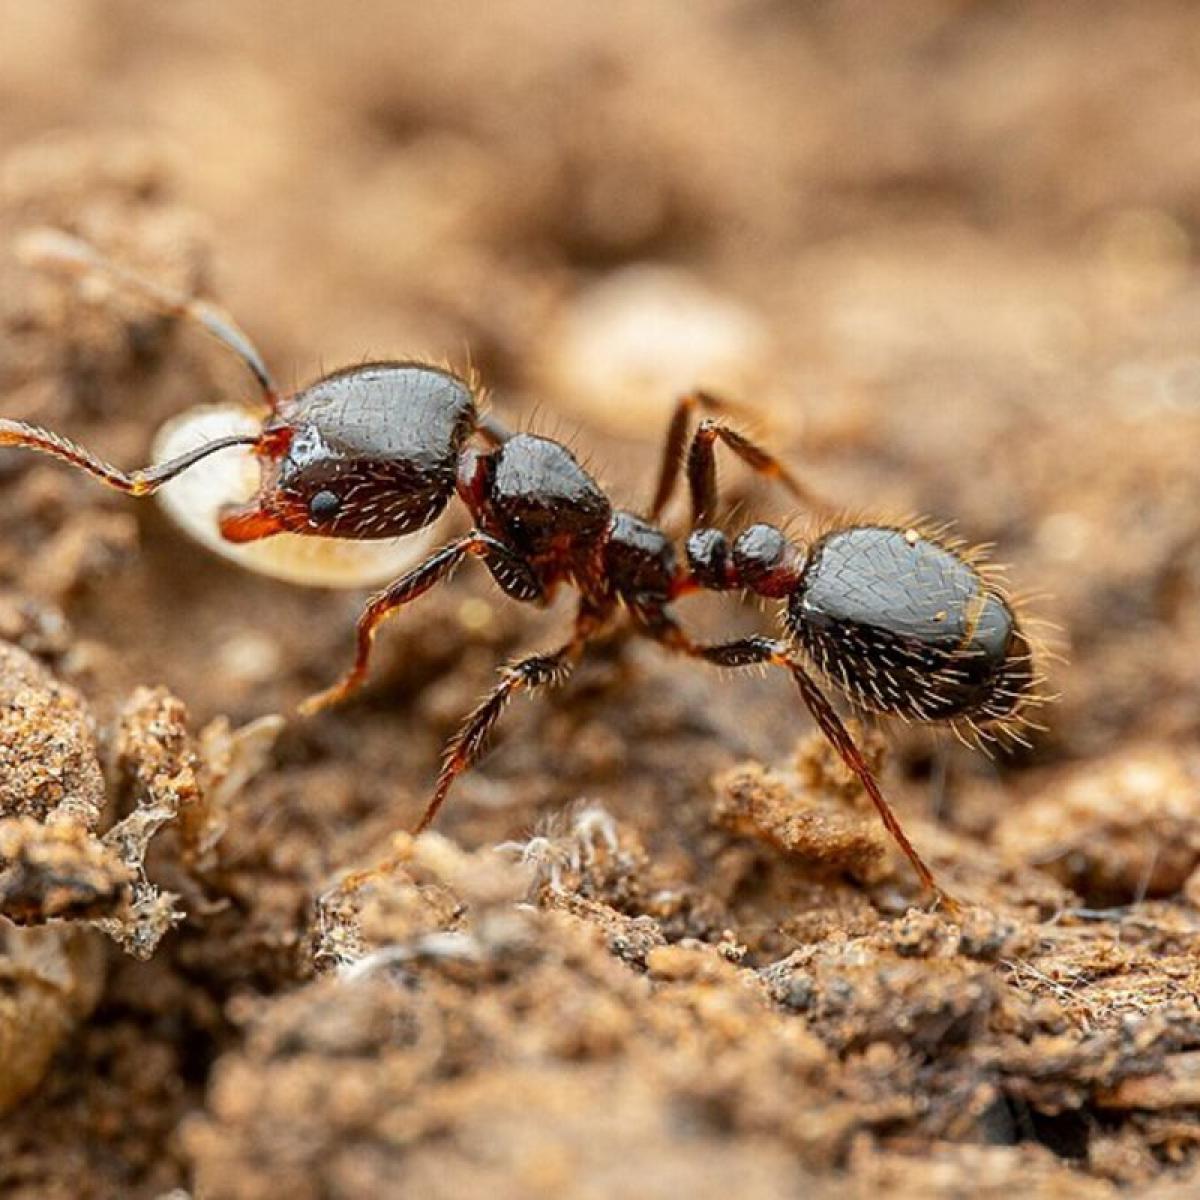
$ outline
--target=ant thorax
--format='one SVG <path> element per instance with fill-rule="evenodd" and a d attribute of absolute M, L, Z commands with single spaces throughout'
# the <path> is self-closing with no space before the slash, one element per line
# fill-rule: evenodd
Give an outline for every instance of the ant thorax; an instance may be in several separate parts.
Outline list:
<path fill-rule="evenodd" d="M 486 498 L 487 513 L 504 529 L 516 549 L 531 559 L 569 557 L 579 549 L 589 554 L 607 532 L 612 506 L 599 486 L 565 446 L 546 438 L 528 434 L 517 434 L 495 451 L 489 474 Z"/>

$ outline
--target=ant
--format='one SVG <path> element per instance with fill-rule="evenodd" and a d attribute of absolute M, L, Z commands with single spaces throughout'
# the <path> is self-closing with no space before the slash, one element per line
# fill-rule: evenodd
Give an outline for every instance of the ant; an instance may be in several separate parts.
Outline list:
<path fill-rule="evenodd" d="M 802 504 L 823 508 L 784 464 L 722 419 L 732 406 L 700 390 L 679 400 L 669 427 L 654 497 L 646 516 L 616 507 L 565 446 L 546 437 L 510 432 L 482 413 L 472 384 L 447 369 L 413 361 L 380 361 L 335 371 L 291 395 L 280 394 L 255 346 L 227 315 L 205 302 L 169 291 L 112 263 L 75 237 L 43 231 L 26 242 L 26 257 L 36 265 L 76 276 L 97 272 L 146 298 L 169 315 L 193 319 L 242 359 L 258 384 L 266 410 L 259 433 L 218 438 L 167 462 L 127 474 L 57 434 L 16 421 L 0 420 L 0 445 L 27 447 L 58 457 L 128 494 L 147 495 L 208 455 L 234 445 L 251 446 L 260 463 L 260 487 L 251 502 L 222 508 L 219 531 L 232 542 L 251 542 L 283 531 L 330 538 L 383 539 L 412 533 L 434 522 L 457 494 L 474 525 L 369 599 L 358 621 L 355 661 L 338 683 L 302 702 L 309 715 L 352 695 L 366 679 L 374 636 L 384 620 L 446 579 L 468 556 L 480 559 L 502 591 L 517 602 L 546 606 L 563 586 L 579 594 L 572 633 L 558 648 L 522 658 L 502 668 L 499 681 L 450 741 L 417 833 L 431 825 L 457 778 L 475 762 L 512 697 L 562 684 L 592 639 L 624 609 L 636 631 L 675 652 L 725 668 L 772 666 L 789 672 L 817 725 L 858 780 L 929 894 L 953 906 L 901 827 L 857 745 L 804 660 L 811 659 L 823 676 L 861 708 L 908 719 L 965 724 L 978 733 L 1009 729 L 1039 697 L 1033 653 L 1010 604 L 980 564 L 929 529 L 840 522 L 806 545 L 769 524 L 752 524 L 732 541 L 713 524 L 717 508 L 716 447 L 721 443 L 758 475 L 778 481 Z M 694 642 L 671 611 L 674 601 L 699 590 L 745 592 L 782 601 L 782 637 L 757 636 L 710 644 Z M 659 522 L 684 473 L 690 490 L 692 520 L 683 558 Z"/>

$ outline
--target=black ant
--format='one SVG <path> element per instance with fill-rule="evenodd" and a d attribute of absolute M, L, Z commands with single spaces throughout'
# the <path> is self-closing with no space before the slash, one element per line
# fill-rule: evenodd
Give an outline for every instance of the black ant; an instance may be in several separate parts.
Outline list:
<path fill-rule="evenodd" d="M 230 318 L 208 304 L 166 290 L 104 260 L 90 247 L 64 234 L 41 234 L 28 248 L 36 263 L 76 275 L 97 271 L 145 296 L 168 314 L 193 318 L 242 359 L 258 382 L 268 410 L 257 435 L 220 438 L 164 464 L 127 474 L 56 434 L 15 421 L 0 420 L 0 445 L 29 447 L 59 457 L 127 493 L 147 495 L 204 457 L 231 445 L 251 445 L 262 466 L 259 490 L 252 502 L 222 510 L 220 532 L 230 541 L 252 541 L 284 531 L 331 538 L 382 539 L 412 533 L 433 523 L 457 492 L 474 526 L 372 597 L 358 619 L 356 660 L 340 682 L 301 704 L 307 715 L 350 696 L 366 678 L 373 637 L 383 620 L 442 581 L 468 556 L 482 560 L 498 586 L 514 600 L 545 606 L 563 585 L 578 591 L 573 631 L 561 647 L 504 666 L 499 682 L 452 738 L 417 833 L 431 824 L 458 776 L 474 764 L 511 697 L 563 683 L 588 643 L 624 608 L 636 630 L 674 651 L 723 667 L 776 666 L 788 671 L 817 724 L 863 787 L 927 890 L 947 900 L 885 799 L 863 756 L 803 660 L 806 654 L 831 683 L 861 707 L 905 718 L 1003 728 L 1038 698 L 1033 656 L 1009 602 L 971 557 L 922 528 L 843 523 L 804 545 L 770 525 L 754 524 L 732 542 L 712 524 L 717 504 L 715 449 L 720 442 L 757 473 L 781 482 L 805 505 L 817 502 L 780 461 L 715 415 L 704 416 L 688 442 L 688 429 L 697 410 L 719 415 L 727 405 L 702 391 L 680 399 L 669 429 L 649 517 L 616 507 L 565 446 L 546 437 L 510 433 L 482 414 L 470 383 L 446 369 L 415 362 L 377 362 L 333 372 L 292 395 L 280 395 L 256 349 Z M 751 637 L 715 644 L 698 644 L 678 625 L 671 603 L 697 590 L 740 590 L 783 601 L 783 638 Z M 685 470 L 691 494 L 692 525 L 683 565 L 659 520 Z"/>

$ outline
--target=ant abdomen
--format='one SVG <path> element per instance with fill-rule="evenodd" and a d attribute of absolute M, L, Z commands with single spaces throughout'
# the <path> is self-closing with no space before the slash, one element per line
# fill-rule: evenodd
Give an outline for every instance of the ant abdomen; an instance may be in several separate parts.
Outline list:
<path fill-rule="evenodd" d="M 917 529 L 880 526 L 857 526 L 830 532 L 809 546 L 803 573 L 787 600 L 786 621 L 791 634 L 832 682 L 864 709 L 918 720 L 960 722 L 979 730 L 1012 717 L 1033 694 L 1036 681 L 1030 646 L 1008 601 L 967 558 Z"/>

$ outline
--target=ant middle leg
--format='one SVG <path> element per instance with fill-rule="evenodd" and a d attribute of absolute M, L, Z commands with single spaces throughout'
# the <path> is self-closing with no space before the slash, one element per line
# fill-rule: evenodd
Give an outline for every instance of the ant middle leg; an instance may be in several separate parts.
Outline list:
<path fill-rule="evenodd" d="M 446 748 L 443 764 L 431 798 L 420 820 L 412 832 L 414 837 L 428 829 L 446 799 L 455 780 L 477 761 L 509 701 L 521 690 L 531 692 L 563 682 L 571 672 L 589 638 L 602 625 L 606 614 L 590 609 L 580 610 L 570 640 L 554 652 L 528 656 L 503 668 L 500 683 L 467 718 Z M 376 865 L 356 871 L 343 878 L 338 887 L 339 893 L 352 895 L 368 883 L 387 876 L 404 861 L 409 849 L 405 845 Z"/>
<path fill-rule="evenodd" d="M 520 691 L 533 692 L 563 683 L 574 668 L 586 643 L 602 622 L 597 613 L 580 611 L 571 639 L 557 650 L 547 654 L 534 654 L 502 668 L 500 681 L 489 695 L 468 716 L 458 731 L 447 745 L 444 759 L 432 796 L 422 817 L 413 832 L 419 834 L 430 826 L 447 797 L 456 779 L 473 765 L 483 752 L 489 737 L 512 698 Z"/>
<path fill-rule="evenodd" d="M 437 550 L 426 560 L 371 598 L 359 618 L 356 631 L 356 656 L 352 666 L 338 683 L 309 697 L 298 706 L 302 714 L 309 715 L 344 700 L 360 688 L 366 678 L 375 634 L 380 624 L 398 609 L 413 601 L 447 578 L 467 556 L 483 557 L 496 578 L 503 578 L 509 594 L 531 602 L 537 601 L 544 593 L 541 584 L 528 565 L 517 558 L 499 540 L 479 531 L 475 531 Z"/>
<path fill-rule="evenodd" d="M 933 874 L 909 839 L 893 809 L 887 801 L 868 763 L 843 722 L 816 682 L 786 643 L 758 635 L 722 643 L 695 643 L 669 615 L 659 614 L 655 623 L 646 627 L 646 631 L 662 643 L 677 651 L 720 667 L 735 668 L 764 665 L 785 668 L 791 675 L 805 704 L 821 732 L 834 748 L 845 765 L 857 778 L 876 809 L 885 827 L 910 863 L 924 888 L 953 912 L 958 910 L 958 903 L 940 887 Z"/>

